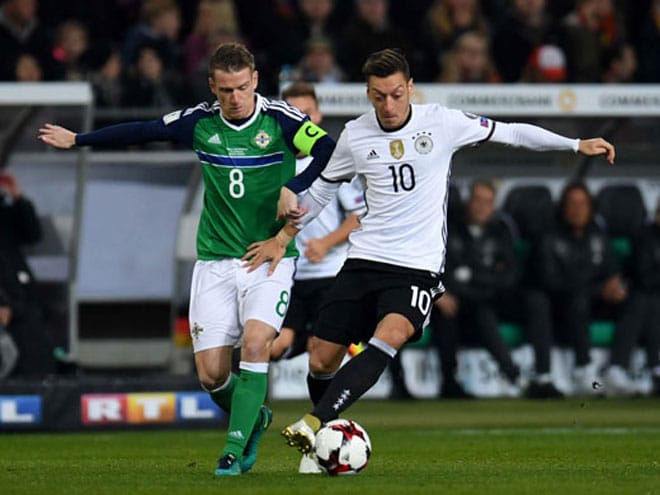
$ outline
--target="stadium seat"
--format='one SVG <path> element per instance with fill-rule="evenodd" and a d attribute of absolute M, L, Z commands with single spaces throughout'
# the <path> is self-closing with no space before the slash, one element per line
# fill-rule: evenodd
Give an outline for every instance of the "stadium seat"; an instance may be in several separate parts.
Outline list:
<path fill-rule="evenodd" d="M 609 235 L 614 238 L 621 237 L 634 238 L 640 231 L 646 221 L 647 213 L 640 190 L 635 184 L 621 184 L 619 185 L 606 185 L 597 193 L 595 209 L 604 221 Z"/>
<path fill-rule="evenodd" d="M 521 185 L 513 187 L 508 193 L 503 204 L 503 211 L 509 214 L 513 219 L 519 231 L 520 238 L 529 241 L 535 241 L 555 224 L 555 208 L 550 190 L 545 185 Z"/>
<path fill-rule="evenodd" d="M 622 269 L 627 270 L 632 252 L 632 241 L 638 235 L 645 223 L 647 214 L 641 193 L 638 187 L 633 184 L 620 184 L 618 185 L 606 185 L 597 194 L 595 204 L 595 211 L 603 221 L 611 241 L 610 246 Z"/>

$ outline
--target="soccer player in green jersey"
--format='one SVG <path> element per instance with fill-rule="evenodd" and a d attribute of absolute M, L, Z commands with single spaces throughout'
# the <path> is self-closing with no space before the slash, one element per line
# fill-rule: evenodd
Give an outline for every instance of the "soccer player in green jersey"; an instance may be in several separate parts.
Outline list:
<path fill-rule="evenodd" d="M 215 402 L 230 415 L 226 442 L 215 472 L 217 476 L 238 475 L 251 469 L 256 460 L 257 444 L 272 420 L 272 411 L 262 404 L 266 396 L 270 346 L 280 328 L 287 309 L 297 253 L 294 242 L 283 243 L 284 258 L 273 275 L 268 277 L 268 266 L 248 272 L 241 258 L 252 243 L 277 235 L 284 221 L 279 219 L 296 211 L 297 193 L 307 188 L 325 166 L 334 148 L 335 142 L 304 114 L 284 102 L 269 100 L 256 93 L 258 78 L 252 54 L 241 44 L 229 43 L 219 46 L 209 61 L 209 87 L 218 100 L 212 106 L 206 103 L 170 113 L 157 120 L 118 124 L 87 133 L 76 133 L 56 125 L 46 124 L 39 132 L 39 139 L 48 145 L 63 149 L 79 146 L 137 144 L 157 140 L 171 140 L 191 147 L 200 159 L 205 187 L 204 201 L 197 237 L 198 258 L 192 277 L 189 318 L 198 378 Z M 303 173 L 295 175 L 295 157 L 300 152 L 313 156 L 313 161 Z M 240 375 L 231 373 L 232 349 L 241 344 Z"/>

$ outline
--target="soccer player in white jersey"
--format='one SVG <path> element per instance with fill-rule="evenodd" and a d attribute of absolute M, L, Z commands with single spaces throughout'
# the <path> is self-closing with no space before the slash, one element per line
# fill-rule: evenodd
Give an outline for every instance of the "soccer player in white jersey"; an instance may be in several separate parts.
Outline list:
<path fill-rule="evenodd" d="M 306 211 L 300 222 L 303 226 L 333 197 L 340 183 L 358 175 L 364 186 L 368 211 L 361 219 L 361 228 L 350 235 L 348 256 L 318 317 L 311 346 L 309 392 L 315 408 L 282 431 L 288 443 L 307 453 L 313 448 L 316 433 L 325 422 L 334 419 L 373 386 L 391 359 L 404 344 L 419 337 L 431 310 L 433 300 L 443 293 L 440 275 L 443 269 L 446 240 L 446 216 L 451 157 L 460 148 L 490 141 L 537 150 L 565 150 L 590 155 L 603 155 L 613 164 L 615 148 L 602 138 L 570 139 L 532 125 L 516 123 L 507 124 L 433 104 L 410 104 L 413 83 L 405 57 L 398 50 L 387 49 L 371 54 L 362 68 L 367 82 L 367 95 L 374 109 L 346 124 L 328 165 L 301 200 L 301 209 Z M 252 245 L 246 254 L 252 268 L 269 260 L 273 271 L 296 226 L 288 223 L 275 237 Z M 368 340 L 368 348 L 340 368 L 349 343 Z"/>

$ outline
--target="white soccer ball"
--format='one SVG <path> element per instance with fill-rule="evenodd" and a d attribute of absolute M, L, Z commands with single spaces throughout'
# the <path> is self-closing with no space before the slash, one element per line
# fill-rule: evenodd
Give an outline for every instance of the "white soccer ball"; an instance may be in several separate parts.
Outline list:
<path fill-rule="evenodd" d="M 367 432 L 357 423 L 351 420 L 343 419 L 337 419 L 329 422 L 317 432 L 314 448 L 318 463 L 330 476 L 338 475 L 357 474 L 365 468 L 371 455 L 371 443 Z"/>

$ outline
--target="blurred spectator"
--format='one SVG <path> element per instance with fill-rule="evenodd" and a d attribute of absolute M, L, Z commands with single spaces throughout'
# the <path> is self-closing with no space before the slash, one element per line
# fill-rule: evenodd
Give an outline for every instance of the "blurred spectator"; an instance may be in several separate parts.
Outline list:
<path fill-rule="evenodd" d="M 107 43 L 96 43 L 83 54 L 80 62 L 87 78 L 92 84 L 96 106 L 101 107 L 119 107 L 122 101 L 121 63 L 120 56 L 118 49 Z"/>
<path fill-rule="evenodd" d="M 14 65 L 14 80 L 18 82 L 37 82 L 43 80 L 43 70 L 37 58 L 28 53 L 22 53 L 15 58 Z"/>
<path fill-rule="evenodd" d="M 617 325 L 616 331 L 611 350 L 610 363 L 603 376 L 606 394 L 617 396 L 633 395 L 637 390 L 628 372 L 632 353 L 636 346 L 644 344 L 646 352 L 646 366 L 651 372 L 654 395 L 660 396 L 660 363 L 659 359 L 660 347 L 660 201 L 656 208 L 654 223 L 645 228 L 640 237 L 634 244 L 633 261 L 634 265 L 631 296 Z"/>
<path fill-rule="evenodd" d="M 633 46 L 627 43 L 619 42 L 604 50 L 603 55 L 603 64 L 602 68 L 603 72 L 602 79 L 604 83 L 625 83 L 633 81 L 637 68 L 637 58 Z"/>
<path fill-rule="evenodd" d="M 11 374 L 19 358 L 19 351 L 13 339 L 6 329 L 10 324 L 12 317 L 12 310 L 10 298 L 2 283 L 0 283 L 0 380 Z M 6 268 L 0 256 L 0 272 L 3 274 Z M 4 280 L 7 276 L 0 276 L 0 280 Z"/>
<path fill-rule="evenodd" d="M 349 22 L 340 40 L 341 44 L 337 52 L 340 65 L 344 68 L 349 81 L 363 81 L 361 70 L 364 62 L 371 53 L 386 48 L 399 48 L 409 55 L 412 51 L 412 46 L 403 31 L 389 20 L 389 0 L 355 0 L 355 14 Z"/>
<path fill-rule="evenodd" d="M 441 61 L 446 52 L 456 46 L 456 42 L 465 32 L 478 32 L 488 37 L 489 26 L 487 20 L 482 14 L 478 0 L 435 0 L 428 12 L 423 22 L 421 36 L 422 44 L 427 50 L 426 61 L 431 72 L 430 78 L 434 77 L 442 70 Z M 419 74 L 419 69 L 414 72 Z"/>
<path fill-rule="evenodd" d="M 535 48 L 548 41 L 551 28 L 551 19 L 546 13 L 546 0 L 512 0 L 510 10 L 503 23 L 497 30 L 493 39 L 493 47 L 494 59 L 504 82 L 517 82 L 521 78 L 523 69 L 527 64 Z"/>
<path fill-rule="evenodd" d="M 536 310 L 540 324 L 552 326 L 554 336 L 561 342 L 572 345 L 575 354 L 574 389 L 577 393 L 588 394 L 595 392 L 592 386 L 594 372 L 588 368 L 591 361 L 589 324 L 596 308 L 606 310 L 618 305 L 627 299 L 628 294 L 610 248 L 608 236 L 593 220 L 593 199 L 587 187 L 578 181 L 567 185 L 562 193 L 558 209 L 559 216 L 557 227 L 544 236 L 539 247 L 537 264 L 540 284 L 545 290 L 545 300 L 537 300 Z"/>
<path fill-rule="evenodd" d="M 11 174 L 1 173 L 0 179 L 0 253 L 0 285 L 3 289 L 11 311 L 10 320 L 6 328 L 16 344 L 21 355 L 15 370 L 15 374 L 30 375 L 39 375 L 53 371 L 54 364 L 51 347 L 48 343 L 48 336 L 45 326 L 43 308 L 35 293 L 35 284 L 34 277 L 21 250 L 23 246 L 36 243 L 41 239 L 42 233 L 40 223 L 32 202 L 24 196 L 15 178 Z"/>
<path fill-rule="evenodd" d="M 40 67 L 43 77 L 49 79 L 53 77 L 54 73 L 53 61 L 51 57 L 51 42 L 46 31 L 41 25 L 37 16 L 37 0 L 5 0 L 0 11 L 0 51 L 6 59 L 20 61 L 22 55 L 28 54 L 38 63 L 34 64 Z M 6 63 L 0 64 L 0 80 L 16 80 L 16 65 Z"/>
<path fill-rule="evenodd" d="M 201 72 L 206 73 L 208 59 L 210 55 L 220 43 L 231 40 L 238 41 L 241 36 L 236 10 L 234 4 L 231 0 L 201 0 L 198 5 L 197 14 L 193 30 L 186 38 L 183 47 L 185 71 L 188 84 L 198 80 Z M 219 40 L 219 32 L 224 36 Z"/>
<path fill-rule="evenodd" d="M 445 271 L 443 281 L 447 291 L 435 302 L 431 317 L 434 342 L 439 352 L 442 372 L 442 387 L 439 396 L 447 398 L 462 398 L 469 397 L 456 380 L 457 361 L 456 357 L 460 341 L 471 340 L 487 349 L 493 356 L 503 374 L 512 386 L 519 382 L 520 372 L 512 360 L 510 351 L 499 333 L 496 307 L 499 295 L 513 289 L 516 281 L 516 267 L 512 239 L 508 229 L 495 215 L 495 188 L 490 181 L 477 180 L 472 184 L 465 217 L 461 222 L 449 226 Z"/>
<path fill-rule="evenodd" d="M 122 61 L 124 70 L 130 70 L 138 61 L 143 46 L 148 45 L 158 52 L 165 71 L 179 71 L 181 64 L 181 56 L 178 38 L 181 25 L 181 19 L 179 7 L 174 0 L 146 0 L 142 7 L 142 22 L 128 33 L 124 42 Z"/>
<path fill-rule="evenodd" d="M 185 104 L 195 104 L 200 101 L 207 101 L 211 98 L 214 98 L 209 89 L 208 82 L 208 60 L 215 51 L 219 45 L 223 43 L 234 42 L 242 43 L 242 39 L 239 34 L 232 34 L 232 32 L 221 29 L 210 34 L 207 38 L 207 43 L 206 47 L 207 53 L 206 60 L 200 60 L 193 79 L 188 81 L 186 87 L 187 90 L 185 99 L 181 102 Z M 259 73 L 261 82 L 262 71 L 260 69 Z"/>
<path fill-rule="evenodd" d="M 490 55 L 488 39 L 484 34 L 474 31 L 467 31 L 457 38 L 451 50 L 443 56 L 442 71 L 438 80 L 445 83 L 496 83 L 501 81 L 500 77 L 495 68 Z"/>
<path fill-rule="evenodd" d="M 276 42 L 267 49 L 276 57 L 280 64 L 296 64 L 304 56 L 307 49 L 306 43 L 313 38 L 325 38 L 333 44 L 337 43 L 339 38 L 338 25 L 334 16 L 335 0 L 297 0 L 298 10 L 286 19 L 282 19 L 282 24 L 278 25 L 274 33 Z"/>
<path fill-rule="evenodd" d="M 334 49 L 332 43 L 329 39 L 320 36 L 316 36 L 309 39 L 306 43 L 306 51 L 297 68 L 297 72 L 302 80 L 309 82 L 321 83 L 342 82 L 345 78 L 343 72 L 336 62 Z"/>
<path fill-rule="evenodd" d="M 638 48 L 640 70 L 639 71 L 639 81 L 660 83 L 660 58 L 657 53 L 660 53 L 660 0 L 654 0 L 650 9 L 649 14 L 641 27 Z"/>
<path fill-rule="evenodd" d="M 563 51 L 560 47 L 550 44 L 546 44 L 536 47 L 531 53 L 529 59 L 522 72 L 520 82 L 535 83 L 559 83 L 565 81 L 567 76 L 566 65 L 566 59 Z"/>
<path fill-rule="evenodd" d="M 505 21 L 510 9 L 512 0 L 481 0 L 480 5 L 481 3 L 482 10 L 490 25 L 493 30 L 498 30 Z"/>
<path fill-rule="evenodd" d="M 59 65 L 58 72 L 58 78 L 66 80 L 80 80 L 84 78 L 84 71 L 81 65 L 81 57 L 88 48 L 89 42 L 87 28 L 81 23 L 75 20 L 68 20 L 60 25 L 57 29 L 55 43 L 52 50 L 53 58 Z"/>
<path fill-rule="evenodd" d="M 559 34 L 560 38 L 560 43 L 567 57 L 569 73 L 569 80 L 573 82 L 599 82 L 602 78 L 602 72 L 601 67 L 604 50 L 622 38 L 619 25 L 613 9 L 612 0 L 577 0 L 575 9 L 563 19 Z"/>
<path fill-rule="evenodd" d="M 122 97 L 122 105 L 132 107 L 147 107 L 167 109 L 176 106 L 179 100 L 179 87 L 171 75 L 165 72 L 164 63 L 158 50 L 153 46 L 146 44 L 139 49 L 137 62 L 126 77 L 124 84 L 124 93 Z"/>

